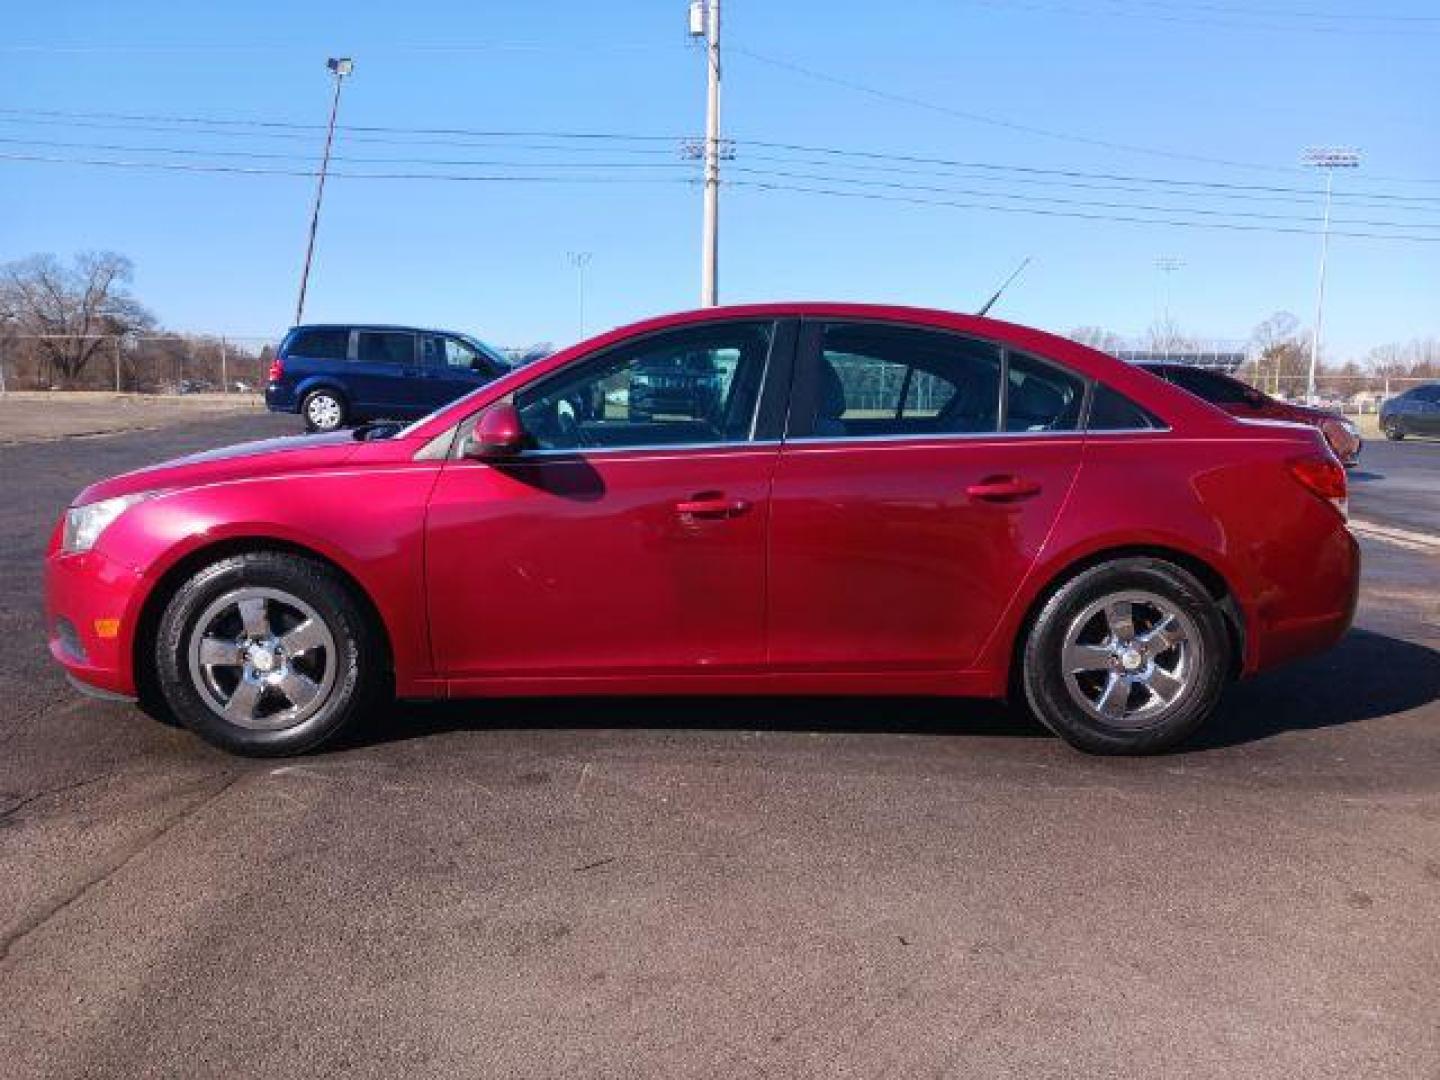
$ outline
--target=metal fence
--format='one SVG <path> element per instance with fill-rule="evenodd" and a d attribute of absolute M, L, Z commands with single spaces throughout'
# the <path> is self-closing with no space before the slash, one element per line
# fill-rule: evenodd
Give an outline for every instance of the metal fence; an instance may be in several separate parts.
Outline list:
<path fill-rule="evenodd" d="M 263 388 L 273 342 L 267 338 L 176 334 L 114 335 L 11 335 L 0 337 L 0 391 L 82 390 L 148 394 L 259 393 Z"/>

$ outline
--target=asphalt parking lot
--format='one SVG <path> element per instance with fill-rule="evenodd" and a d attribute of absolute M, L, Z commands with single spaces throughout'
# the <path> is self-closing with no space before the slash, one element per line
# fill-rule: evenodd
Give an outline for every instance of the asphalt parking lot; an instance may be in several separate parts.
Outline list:
<path fill-rule="evenodd" d="M 1213 725 L 1185 752 L 1143 761 L 1086 759 L 1001 707 L 926 701 L 541 701 L 399 706 L 344 748 L 301 759 L 258 764 L 229 758 L 125 705 L 90 702 L 69 691 L 43 649 L 40 556 L 55 515 L 84 482 L 174 454 L 293 429 L 295 420 L 262 415 L 191 420 L 154 431 L 0 447 L 0 827 L 0 1073 L 15 1077 L 125 1076 L 910 1077 L 1436 1077 L 1440 1057 L 1440 553 L 1369 539 L 1358 625 L 1334 652 L 1234 687 Z M 1404 530 L 1440 532 L 1440 443 L 1371 444 L 1353 488 L 1356 516 Z"/>

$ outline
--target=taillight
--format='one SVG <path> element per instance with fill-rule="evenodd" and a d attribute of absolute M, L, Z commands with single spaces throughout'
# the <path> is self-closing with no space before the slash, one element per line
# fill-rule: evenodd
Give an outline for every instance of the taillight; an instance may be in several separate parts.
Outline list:
<path fill-rule="evenodd" d="M 284 373 L 283 362 L 281 358 L 277 355 L 271 362 L 267 374 L 267 381 L 273 383 L 279 382 L 282 378 Z"/>
<path fill-rule="evenodd" d="M 1348 485 L 1345 468 L 1333 457 L 1316 455 L 1291 459 L 1288 464 L 1292 475 L 1306 488 L 1317 496 L 1330 502 L 1344 516 L 1348 516 Z"/>

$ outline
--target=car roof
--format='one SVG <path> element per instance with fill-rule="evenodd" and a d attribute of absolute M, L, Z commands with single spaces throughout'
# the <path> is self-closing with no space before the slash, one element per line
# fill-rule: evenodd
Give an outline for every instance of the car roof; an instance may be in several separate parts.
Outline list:
<path fill-rule="evenodd" d="M 423 327 L 411 325 L 358 322 L 328 322 L 326 323 L 307 323 L 294 325 L 288 332 L 316 330 L 363 330 L 445 334 L 460 337 L 472 338 L 474 336 L 466 332 L 434 327 Z"/>

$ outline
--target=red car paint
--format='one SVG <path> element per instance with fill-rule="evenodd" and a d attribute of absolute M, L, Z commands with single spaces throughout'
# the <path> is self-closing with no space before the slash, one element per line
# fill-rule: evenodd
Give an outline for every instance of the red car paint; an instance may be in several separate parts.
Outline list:
<path fill-rule="evenodd" d="M 1246 674 L 1327 646 L 1348 628 L 1355 602 L 1359 553 L 1339 511 L 1296 478 L 1289 463 L 1327 454 L 1313 428 L 1244 424 L 1160 379 L 1068 340 L 997 321 L 929 310 L 849 304 L 779 304 L 713 309 L 660 318 L 608 333 L 505 376 L 387 440 L 357 442 L 347 433 L 270 441 L 189 458 L 102 481 L 81 492 L 76 505 L 136 492 L 162 492 L 122 513 L 87 554 L 63 554 L 58 527 L 46 560 L 46 602 L 52 654 L 84 685 L 133 696 L 156 616 L 172 586 L 206 560 L 237 548 L 278 546 L 327 559 L 349 576 L 383 622 L 400 696 L 583 693 L 921 693 L 1004 696 L 1026 617 L 1056 581 L 1081 564 L 1123 551 L 1159 551 L 1200 567 L 1226 590 L 1238 621 Z M 483 461 L 436 453 L 459 425 L 538 377 L 634 335 L 725 319 L 861 320 L 949 330 L 1033 353 L 1124 394 L 1165 422 L 1166 430 L 790 440 Z M 83 659 L 61 638 L 61 616 L 75 626 Z"/>

